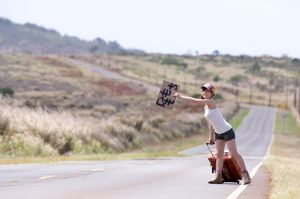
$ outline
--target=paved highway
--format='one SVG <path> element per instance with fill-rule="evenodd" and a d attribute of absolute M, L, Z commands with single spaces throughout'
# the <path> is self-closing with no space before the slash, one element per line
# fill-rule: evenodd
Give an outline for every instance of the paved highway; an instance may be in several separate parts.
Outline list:
<path fill-rule="evenodd" d="M 0 165 L 0 196 L 4 199 L 63 199 L 67 198 L 78 199 L 169 199 L 197 199 L 201 198 L 206 199 L 225 199 L 241 186 L 233 183 L 228 183 L 220 185 L 211 185 L 206 182 L 211 178 L 210 167 L 207 158 L 207 152 L 206 146 L 201 146 L 181 152 L 187 155 L 187 157 L 158 159 L 115 161 L 76 161 L 62 162 L 50 164 L 31 164 L 9 165 Z M 257 106 L 251 106 L 251 110 L 248 116 L 244 120 L 241 126 L 236 130 L 237 136 L 238 149 L 245 159 L 247 167 L 251 172 L 260 163 L 266 154 L 272 138 L 272 131 L 275 113 L 275 109 Z"/>

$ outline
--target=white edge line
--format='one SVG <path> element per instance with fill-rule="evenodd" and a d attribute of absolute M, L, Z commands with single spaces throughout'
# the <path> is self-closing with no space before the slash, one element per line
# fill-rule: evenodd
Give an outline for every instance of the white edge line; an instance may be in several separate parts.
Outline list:
<path fill-rule="evenodd" d="M 273 118 L 273 124 L 272 128 L 271 141 L 268 147 L 266 155 L 263 158 L 254 168 L 250 173 L 251 178 L 253 178 L 263 163 L 264 160 L 266 159 L 270 152 L 270 149 L 273 143 L 273 139 L 274 127 L 276 115 L 276 108 L 275 111 Z M 239 187 L 228 196 L 227 195 L 226 199 L 237 199 L 240 194 L 246 189 L 248 185 L 240 185 Z"/>
<path fill-rule="evenodd" d="M 40 180 L 43 180 L 55 177 L 56 176 L 50 175 L 49 176 L 45 176 L 37 178 Z"/>

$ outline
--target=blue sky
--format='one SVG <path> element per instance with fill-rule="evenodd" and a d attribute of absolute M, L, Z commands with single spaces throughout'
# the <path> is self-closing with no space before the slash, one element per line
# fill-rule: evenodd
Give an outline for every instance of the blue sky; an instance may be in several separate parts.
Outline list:
<path fill-rule="evenodd" d="M 276 56 L 288 55 L 292 57 L 300 57 L 300 28 L 299 24 L 300 14 L 300 1 L 293 0 L 174 0 L 58 0 L 0 0 L 0 16 L 18 23 L 31 22 L 49 28 L 55 29 L 61 33 L 78 37 L 89 40 L 100 37 L 108 41 L 116 40 L 123 46 L 127 48 L 136 48 L 151 52 L 184 54 L 189 51 L 193 52 L 197 51 L 201 54 L 210 53 L 216 49 L 225 54 L 271 55 Z"/>

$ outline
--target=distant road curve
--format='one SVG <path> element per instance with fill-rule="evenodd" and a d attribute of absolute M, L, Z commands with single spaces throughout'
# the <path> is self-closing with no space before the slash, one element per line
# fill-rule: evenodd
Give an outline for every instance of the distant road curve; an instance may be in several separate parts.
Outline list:
<path fill-rule="evenodd" d="M 84 67 L 90 70 L 90 71 L 98 73 L 108 78 L 117 79 L 125 81 L 131 82 L 142 85 L 147 91 L 156 92 L 157 92 L 157 94 L 160 89 L 159 87 L 145 82 L 130 78 L 118 73 L 111 71 L 108 70 L 103 67 L 93 64 L 79 60 L 73 59 L 66 59 L 72 64 L 74 64 L 79 66 Z"/>

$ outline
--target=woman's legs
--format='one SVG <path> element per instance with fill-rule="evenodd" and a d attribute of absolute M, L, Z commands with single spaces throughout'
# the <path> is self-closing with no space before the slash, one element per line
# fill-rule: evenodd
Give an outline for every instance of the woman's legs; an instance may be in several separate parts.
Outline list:
<path fill-rule="evenodd" d="M 227 147 L 232 156 L 237 162 L 241 169 L 242 175 L 242 180 L 244 185 L 247 184 L 251 183 L 251 178 L 246 168 L 245 163 L 242 157 L 237 151 L 237 149 L 235 139 L 233 139 L 227 142 Z"/>
<path fill-rule="evenodd" d="M 240 167 L 242 172 L 246 172 L 247 171 L 244 160 L 243 160 L 242 156 L 238 153 L 236 145 L 236 143 L 235 139 L 231 139 L 233 140 L 229 140 L 226 144 L 227 144 L 227 147 L 231 155 L 237 162 Z"/>
<path fill-rule="evenodd" d="M 224 150 L 225 144 L 225 140 L 221 140 L 217 139 L 216 142 L 217 157 L 216 158 L 216 173 L 213 179 L 209 181 L 208 182 L 208 183 L 213 184 L 220 184 L 224 183 L 224 180 L 222 174 L 223 162 Z"/>
<path fill-rule="evenodd" d="M 216 144 L 217 155 L 216 166 L 216 172 L 218 173 L 222 173 L 223 166 L 223 162 L 224 150 L 226 141 L 224 140 L 217 139 L 215 142 Z"/>

